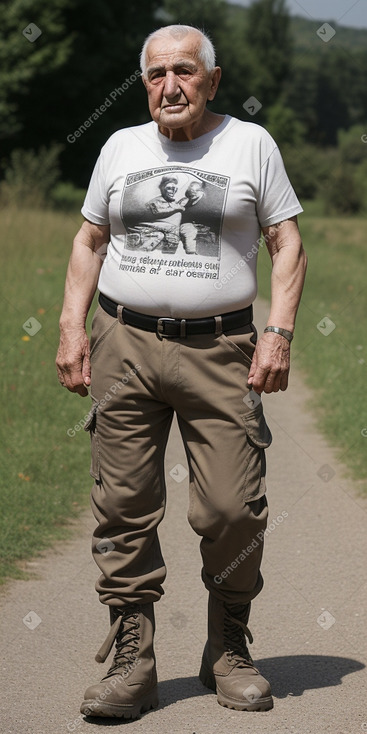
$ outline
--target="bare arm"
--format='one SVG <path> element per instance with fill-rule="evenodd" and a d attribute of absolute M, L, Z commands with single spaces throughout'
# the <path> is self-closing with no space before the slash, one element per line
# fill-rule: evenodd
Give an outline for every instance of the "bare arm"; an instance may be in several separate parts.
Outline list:
<path fill-rule="evenodd" d="M 275 225 L 264 228 L 263 231 L 273 266 L 271 280 L 271 306 L 267 325 L 280 327 L 293 332 L 298 308 L 302 292 L 306 272 L 307 258 L 303 248 L 296 216 Z M 271 332 L 267 332 L 260 337 L 255 350 L 249 374 L 248 382 L 257 393 L 269 393 L 287 389 L 290 364 L 290 344 L 284 336 Z"/>
<path fill-rule="evenodd" d="M 89 342 L 85 329 L 85 322 L 96 288 L 106 246 L 109 240 L 109 225 L 105 226 L 96 225 L 85 220 L 74 240 L 72 253 L 69 261 L 66 278 L 63 309 L 60 319 L 60 341 L 56 361 L 57 372 L 60 383 L 72 392 L 76 392 L 83 397 L 88 394 L 87 388 L 90 384 Z"/>

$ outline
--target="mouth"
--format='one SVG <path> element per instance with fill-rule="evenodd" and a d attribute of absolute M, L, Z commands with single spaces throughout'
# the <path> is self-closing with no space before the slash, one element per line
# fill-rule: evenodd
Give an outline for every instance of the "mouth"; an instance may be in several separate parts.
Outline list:
<path fill-rule="evenodd" d="M 186 106 L 187 108 L 187 104 L 183 103 L 175 103 L 177 104 L 168 105 L 164 105 L 161 109 L 170 112 L 181 112 Z"/>

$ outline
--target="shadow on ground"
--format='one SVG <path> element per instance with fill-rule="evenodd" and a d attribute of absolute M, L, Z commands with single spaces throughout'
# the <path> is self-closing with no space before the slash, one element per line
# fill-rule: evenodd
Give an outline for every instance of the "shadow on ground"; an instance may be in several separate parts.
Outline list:
<path fill-rule="evenodd" d="M 284 698 L 288 696 L 301 696 L 305 690 L 337 686 L 342 685 L 342 678 L 347 675 L 361 670 L 365 668 L 364 664 L 354 659 L 339 657 L 311 655 L 297 655 L 263 659 L 256 661 L 256 665 L 264 676 L 271 681 L 273 695 L 277 698 Z M 163 681 L 159 683 L 159 708 L 165 708 L 181 700 L 215 694 L 203 686 L 196 676 Z M 109 726 L 128 724 L 130 720 L 124 721 L 117 719 L 85 717 L 85 721 L 91 724 Z"/>

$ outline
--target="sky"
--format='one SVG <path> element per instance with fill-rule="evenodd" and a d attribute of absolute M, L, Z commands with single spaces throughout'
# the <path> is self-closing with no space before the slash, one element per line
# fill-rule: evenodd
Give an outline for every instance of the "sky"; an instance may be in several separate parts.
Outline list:
<path fill-rule="evenodd" d="M 337 21 L 339 25 L 347 26 L 357 28 L 367 28 L 367 0 L 287 0 L 288 7 L 291 14 L 307 18 L 311 20 L 317 19 L 321 21 L 330 20 Z M 247 6 L 251 5 L 254 0 L 229 0 L 240 5 Z"/>

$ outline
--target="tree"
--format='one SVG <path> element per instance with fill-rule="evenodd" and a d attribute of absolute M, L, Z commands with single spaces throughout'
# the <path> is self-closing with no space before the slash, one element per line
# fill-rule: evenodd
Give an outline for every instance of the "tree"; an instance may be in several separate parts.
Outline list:
<path fill-rule="evenodd" d="M 142 0 L 138 3 L 122 3 L 118 0 L 92 0 L 53 0 L 17 0 L 0 10 L 1 29 L 0 60 L 4 61 L 0 79 L 2 109 L 9 119 L 2 129 L 3 153 L 9 156 L 13 149 L 30 148 L 35 150 L 56 143 L 64 145 L 61 162 L 64 178 L 70 179 L 82 186 L 87 184 L 92 166 L 100 147 L 109 135 L 120 127 L 145 121 L 149 118 L 143 86 L 139 77 L 139 53 L 145 36 L 157 26 L 154 14 L 159 6 L 159 0 Z M 33 42 L 28 41 L 21 32 L 32 21 L 43 33 Z M 71 144 L 69 137 L 94 114 L 92 121 Z M 122 90 L 111 97 L 105 111 L 100 109 L 108 96 L 123 85 Z"/>
<path fill-rule="evenodd" d="M 290 26 L 290 18 L 286 6 L 286 0 L 258 0 L 249 7 L 247 17 L 247 28 L 245 36 L 246 45 L 251 49 L 251 53 L 254 60 L 252 84 L 252 94 L 259 99 L 263 106 L 268 108 L 276 102 L 282 91 L 285 81 L 289 75 L 292 61 L 292 40 Z"/>
<path fill-rule="evenodd" d="M 75 36 L 71 28 L 69 33 L 65 32 L 64 15 L 68 7 L 72 7 L 72 0 L 55 0 L 51 5 L 44 0 L 23 0 L 23 2 L 17 2 L 0 4 L 0 139 L 10 139 L 23 130 L 23 125 L 20 118 L 23 100 L 28 96 L 30 86 L 38 80 L 41 85 L 46 70 L 49 75 L 63 67 L 70 56 Z M 36 38 L 40 30 L 41 34 Z"/>

